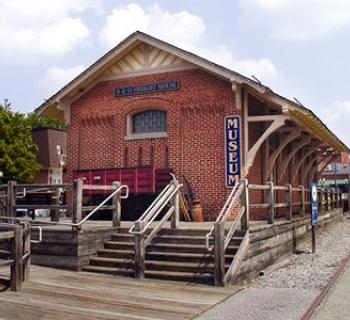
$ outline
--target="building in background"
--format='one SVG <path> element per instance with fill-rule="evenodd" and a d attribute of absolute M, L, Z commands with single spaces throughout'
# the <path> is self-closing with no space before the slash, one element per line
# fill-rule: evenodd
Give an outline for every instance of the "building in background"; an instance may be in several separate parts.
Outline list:
<path fill-rule="evenodd" d="M 38 129 L 34 129 L 32 132 L 32 137 L 34 142 L 38 147 L 37 155 L 37 159 L 38 163 L 43 167 L 35 179 L 35 183 L 42 183 L 57 184 L 62 183 L 63 179 L 62 179 L 64 168 L 65 160 L 65 156 L 67 149 L 67 132 L 61 129 L 42 128 Z"/>
<path fill-rule="evenodd" d="M 326 166 L 324 171 L 319 182 L 319 186 L 333 187 L 337 188 L 338 186 L 344 192 L 350 190 L 350 158 L 348 153 L 341 153 L 341 155 L 332 162 Z"/>

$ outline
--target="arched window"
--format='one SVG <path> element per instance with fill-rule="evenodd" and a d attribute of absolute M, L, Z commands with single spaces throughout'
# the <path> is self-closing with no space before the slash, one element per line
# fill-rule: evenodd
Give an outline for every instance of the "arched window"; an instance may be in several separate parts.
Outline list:
<path fill-rule="evenodd" d="M 159 110 L 149 109 L 133 113 L 128 115 L 128 133 L 126 138 L 131 139 L 154 138 L 166 137 L 167 123 L 167 115 L 165 111 Z"/>

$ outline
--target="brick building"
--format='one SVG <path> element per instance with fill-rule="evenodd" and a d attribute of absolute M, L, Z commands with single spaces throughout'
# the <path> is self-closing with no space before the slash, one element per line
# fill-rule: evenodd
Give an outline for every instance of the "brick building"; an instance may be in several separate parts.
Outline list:
<path fill-rule="evenodd" d="M 32 138 L 34 143 L 38 146 L 37 157 L 37 161 L 42 167 L 39 173 L 35 178 L 35 183 L 42 183 L 57 184 L 62 183 L 63 167 L 64 155 L 67 149 L 67 132 L 61 129 L 43 128 L 38 129 L 34 129 L 32 132 Z"/>
<path fill-rule="evenodd" d="M 321 176 L 321 180 L 319 182 L 319 186 L 329 186 L 333 187 L 340 188 L 345 192 L 350 191 L 350 160 L 349 155 L 345 153 L 341 153 L 341 155 L 333 160 L 333 161 L 326 166 Z"/>
<path fill-rule="evenodd" d="M 156 193 L 162 185 L 162 173 L 173 172 L 188 190 L 192 190 L 194 197 L 201 199 L 207 220 L 217 215 L 237 178 L 248 177 L 249 183 L 260 184 L 272 181 L 276 184 L 308 185 L 310 181 L 317 181 L 325 166 L 340 152 L 349 152 L 348 148 L 308 109 L 275 93 L 268 87 L 200 57 L 138 31 L 127 38 L 60 90 L 37 109 L 38 113 L 64 118 L 69 126 L 67 148 L 67 181 L 81 175 L 90 182 L 107 183 L 117 179 L 131 184 L 133 193 Z M 264 195 L 258 192 L 250 195 L 257 200 Z M 259 218 L 259 211 L 252 212 L 253 218 Z"/>

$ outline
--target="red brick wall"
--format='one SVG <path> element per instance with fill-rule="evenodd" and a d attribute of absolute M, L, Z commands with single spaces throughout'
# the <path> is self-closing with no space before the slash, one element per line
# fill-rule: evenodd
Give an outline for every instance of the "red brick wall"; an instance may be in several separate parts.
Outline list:
<path fill-rule="evenodd" d="M 185 177 L 192 188 L 195 197 L 200 199 L 204 208 L 206 219 L 215 219 L 231 190 L 225 187 L 224 116 L 239 114 L 242 118 L 241 130 L 242 148 L 242 157 L 244 148 L 243 114 L 235 108 L 235 98 L 231 84 L 200 70 L 182 71 L 100 82 L 72 104 L 71 113 L 71 122 L 68 133 L 68 152 L 67 175 L 72 178 L 72 170 L 120 167 L 131 167 L 153 165 L 157 168 L 171 168 L 182 183 Z M 139 140 L 126 140 L 127 128 L 127 115 L 131 112 L 145 108 L 153 108 L 167 111 L 167 138 Z M 114 89 L 118 87 L 132 86 L 172 80 L 180 80 L 180 89 L 176 91 L 119 97 L 115 97 Z M 264 184 L 262 177 L 264 170 L 263 162 L 264 156 L 264 146 L 257 154 L 248 176 L 249 183 Z M 250 115 L 261 115 L 270 113 L 270 109 L 257 99 L 249 97 Z M 253 145 L 264 131 L 264 124 L 254 122 L 249 131 L 249 145 Z M 264 191 L 250 191 L 250 202 L 261 203 L 265 201 Z M 251 219 L 266 219 L 266 210 L 251 210 Z M 282 180 L 275 184 L 287 184 L 292 169 L 288 168 Z M 278 142 L 271 135 L 270 144 L 272 148 L 277 146 Z M 285 202 L 285 192 L 279 192 L 278 197 L 281 202 Z M 294 185 L 299 185 L 300 176 L 294 180 Z M 281 157 L 285 157 L 289 151 L 286 147 Z M 284 214 L 285 210 L 280 209 L 280 215 Z"/>
<path fill-rule="evenodd" d="M 44 169 L 40 171 L 36 176 L 34 180 L 34 183 L 40 183 L 47 184 L 48 182 L 49 177 L 49 173 L 47 169 Z"/>
<path fill-rule="evenodd" d="M 196 196 L 202 201 L 206 217 L 213 218 L 217 215 L 230 190 L 225 187 L 224 130 L 223 126 L 225 115 L 240 114 L 235 108 L 235 99 L 232 89 L 231 84 L 200 70 L 189 70 L 170 73 L 142 76 L 134 78 L 100 82 L 71 105 L 71 123 L 68 134 L 68 174 L 77 169 L 84 169 L 118 167 L 130 167 L 153 164 L 159 168 L 170 167 L 181 181 L 184 176 L 188 180 Z M 155 108 L 167 110 L 167 138 L 129 141 L 123 139 L 127 131 L 127 114 L 142 108 Z M 114 97 L 114 91 L 115 87 L 131 86 L 170 80 L 180 80 L 180 87 L 179 91 L 146 94 L 136 96 Z"/>

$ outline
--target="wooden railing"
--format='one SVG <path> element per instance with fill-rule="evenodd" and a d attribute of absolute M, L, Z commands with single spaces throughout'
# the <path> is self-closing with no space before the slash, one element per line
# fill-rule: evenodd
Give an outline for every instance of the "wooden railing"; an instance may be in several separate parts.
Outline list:
<path fill-rule="evenodd" d="M 146 248 L 151 242 L 167 221 L 170 219 L 170 224 L 171 228 L 176 229 L 178 228 L 180 207 L 179 198 L 180 189 L 182 186 L 173 175 L 173 180 L 168 184 L 153 202 L 137 221 L 135 221 L 134 225 L 130 228 L 129 233 L 134 234 L 135 238 L 135 277 L 139 279 L 144 278 L 145 270 L 145 254 Z M 167 205 L 170 206 L 159 221 L 155 222 L 158 217 L 160 216 Z M 149 229 L 153 222 L 154 226 L 149 233 Z"/>
<path fill-rule="evenodd" d="M 103 185 L 84 185 L 82 179 L 77 179 L 71 184 L 17 184 L 13 181 L 9 181 L 5 191 L 2 196 L 6 198 L 6 215 L 0 215 L 0 222 L 27 221 L 32 224 L 41 225 L 63 225 L 70 226 L 75 230 L 80 230 L 83 224 L 93 215 L 98 211 L 103 210 L 112 210 L 112 226 L 119 227 L 121 220 L 121 199 L 127 198 L 129 193 L 129 187 L 116 182 L 109 186 Z M 83 190 L 106 190 L 111 192 L 98 206 L 83 206 Z M 15 216 L 18 209 L 25 209 L 34 211 L 36 209 L 45 209 L 50 210 L 50 221 L 40 219 L 36 219 L 34 213 L 31 218 L 19 218 Z M 19 204 L 17 200 L 25 197 L 29 194 L 34 194 L 39 192 L 50 195 L 52 200 L 50 204 L 31 204 L 25 203 Z M 72 201 L 70 205 L 61 203 L 60 197 L 63 192 L 72 193 Z M 71 222 L 64 222 L 60 221 L 60 214 L 62 211 L 66 212 L 71 211 Z M 84 217 L 83 212 L 88 212 Z M 107 204 L 110 200 L 112 204 Z"/>
<path fill-rule="evenodd" d="M 3 216 L 7 215 L 7 185 L 0 184 L 0 217 Z"/>
<path fill-rule="evenodd" d="M 304 187 L 305 186 L 294 187 L 290 184 L 283 186 L 277 186 L 272 182 L 267 182 L 266 185 L 249 184 L 248 186 L 249 190 L 260 190 L 265 193 L 262 198 L 266 201 L 257 203 L 250 203 L 249 207 L 253 209 L 267 209 L 267 222 L 270 224 L 274 223 L 276 214 L 276 209 L 281 208 L 285 208 L 285 218 L 292 221 L 293 213 L 298 212 L 299 216 L 303 217 L 310 206 L 310 190 Z M 340 190 L 332 189 L 324 189 L 318 188 L 319 212 L 322 213 L 329 210 L 342 207 Z M 284 192 L 284 196 L 280 197 L 285 201 L 277 201 L 276 192 Z M 298 201 L 292 200 L 298 197 Z M 295 193 L 299 196 L 294 197 Z"/>
<path fill-rule="evenodd" d="M 29 281 L 30 263 L 30 228 L 29 223 L 11 224 L 0 223 L 0 267 L 10 267 L 10 274 L 8 278 L 1 278 L 0 281 L 7 286 L 13 291 L 21 291 L 22 283 Z"/>
<path fill-rule="evenodd" d="M 215 285 L 219 286 L 226 285 L 234 281 L 235 275 L 239 268 L 239 266 L 245 255 L 249 241 L 249 204 L 247 183 L 247 179 L 243 179 L 238 183 L 237 183 L 230 194 L 212 228 L 206 237 L 206 242 L 208 250 L 211 251 L 214 249 L 215 260 L 214 265 L 214 279 Z M 236 253 L 227 271 L 225 267 L 225 253 L 229 245 L 239 226 L 244 233 L 242 240 Z M 235 211 L 239 211 L 233 222 L 228 223 L 229 218 Z M 213 246 L 210 246 L 210 241 L 213 237 L 214 242 Z"/>

